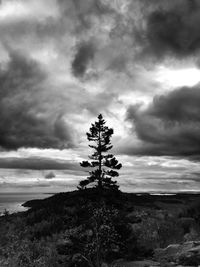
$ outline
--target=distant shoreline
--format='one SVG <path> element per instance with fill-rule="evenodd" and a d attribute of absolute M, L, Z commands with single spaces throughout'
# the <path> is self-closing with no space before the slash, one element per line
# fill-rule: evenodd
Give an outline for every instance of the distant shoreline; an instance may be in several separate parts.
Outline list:
<path fill-rule="evenodd" d="M 143 202 L 153 202 L 161 200 L 164 201 L 170 201 L 174 202 L 181 201 L 185 199 L 193 199 L 193 201 L 200 200 L 200 192 L 181 192 L 173 193 L 159 192 L 143 193 L 145 192 L 138 193 L 134 193 L 122 192 L 122 191 L 118 193 L 120 194 L 122 198 L 128 198 L 133 200 L 141 204 Z M 95 197 L 95 192 L 92 192 L 92 189 L 85 189 L 87 190 L 79 191 L 78 190 L 67 192 L 63 192 L 55 194 L 47 198 L 41 199 L 35 199 L 27 201 L 28 202 L 23 203 L 23 207 L 34 208 L 40 208 L 49 205 L 54 205 L 55 203 L 64 202 L 69 200 L 75 196 L 80 196 L 84 198 L 88 198 L 88 194 L 89 194 L 89 198 L 93 193 L 93 197 Z M 105 191 L 103 195 L 107 195 L 109 193 Z"/>
<path fill-rule="evenodd" d="M 9 214 L 10 214 L 27 211 L 28 209 L 28 207 L 24 207 L 23 204 L 24 203 L 32 199 L 39 199 L 41 200 L 45 198 L 49 198 L 47 197 L 56 194 L 54 193 L 30 193 L 24 192 L 26 193 L 20 192 L 7 192 L 9 193 L 2 192 L 4 193 L 0 193 L 0 216 L 2 216 L 4 214 L 5 210 L 9 212 Z"/>
<path fill-rule="evenodd" d="M 76 190 L 74 191 L 63 192 L 57 193 L 48 192 L 40 193 L 26 193 L 28 192 L 23 193 L 17 192 L 18 193 L 13 192 L 5 193 L 0 193 L 0 197 L 3 196 L 8 196 L 8 198 L 14 195 L 18 197 L 22 195 L 22 196 L 26 196 L 24 198 L 20 199 L 20 198 L 16 201 L 6 203 L 1 203 L 1 197 L 0 200 L 0 216 L 2 216 L 4 212 L 5 208 L 10 214 L 21 212 L 25 212 L 33 206 L 30 204 L 38 202 L 38 204 L 45 199 L 47 199 L 55 195 L 63 194 L 67 194 L 71 192 L 75 192 Z M 173 192 L 161 192 L 157 191 L 159 192 L 122 192 L 122 193 L 135 197 L 162 197 L 182 197 L 187 196 L 185 197 L 194 196 L 200 196 L 200 191 L 193 191 Z"/>

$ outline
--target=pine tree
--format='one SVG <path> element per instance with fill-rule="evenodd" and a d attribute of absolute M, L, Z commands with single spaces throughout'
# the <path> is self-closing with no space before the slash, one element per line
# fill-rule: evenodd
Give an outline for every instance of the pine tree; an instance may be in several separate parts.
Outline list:
<path fill-rule="evenodd" d="M 92 125 L 87 134 L 87 139 L 94 143 L 88 146 L 94 150 L 93 154 L 89 157 L 92 161 L 83 161 L 79 164 L 83 167 L 90 168 L 95 168 L 91 171 L 89 171 L 90 176 L 87 179 L 80 181 L 78 189 L 84 189 L 88 185 L 92 183 L 95 184 L 98 189 L 118 189 L 117 182 L 112 180 L 113 176 L 114 177 L 120 176 L 116 170 L 119 170 L 122 166 L 112 154 L 106 154 L 106 152 L 112 148 L 110 140 L 113 133 L 113 129 L 109 128 L 105 125 L 106 123 L 101 114 L 100 114 L 97 121 Z"/>

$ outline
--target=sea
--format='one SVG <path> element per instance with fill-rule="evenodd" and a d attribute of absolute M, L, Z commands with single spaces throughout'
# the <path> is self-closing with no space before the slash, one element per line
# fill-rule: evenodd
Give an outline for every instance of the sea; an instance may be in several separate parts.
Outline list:
<path fill-rule="evenodd" d="M 38 199 L 43 199 L 53 195 L 52 193 L 46 194 L 48 193 L 0 193 L 0 216 L 4 214 L 5 210 L 9 212 L 9 213 L 13 213 L 17 212 L 26 211 L 28 208 L 23 207 L 22 204 L 27 201 L 29 200 Z"/>

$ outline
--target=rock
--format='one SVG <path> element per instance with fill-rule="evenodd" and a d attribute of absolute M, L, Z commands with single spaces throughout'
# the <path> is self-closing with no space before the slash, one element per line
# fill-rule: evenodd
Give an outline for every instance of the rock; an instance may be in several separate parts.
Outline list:
<path fill-rule="evenodd" d="M 181 264 L 185 266 L 186 264 L 192 266 L 197 266 L 197 264 L 200 264 L 200 241 L 189 241 L 191 242 L 186 242 L 182 244 L 173 244 L 163 249 L 156 249 L 154 252 L 154 257 L 157 261 L 161 261 L 165 260 L 169 262 L 172 261 L 177 262 L 175 263 Z"/>
<path fill-rule="evenodd" d="M 196 245 L 198 246 L 195 246 L 190 249 L 184 253 L 180 255 L 178 263 L 179 261 L 179 263 L 184 265 L 186 264 L 192 266 L 190 265 L 194 266 L 198 266 L 196 265 L 200 264 L 200 245 Z"/>
<path fill-rule="evenodd" d="M 112 264 L 113 267 L 164 267 L 162 266 L 161 266 L 159 262 L 157 262 L 149 260 L 144 260 L 142 261 L 133 261 L 129 262 L 125 261 L 119 261 Z"/>
<path fill-rule="evenodd" d="M 197 250 L 199 254 L 200 250 L 200 241 L 188 241 L 190 242 L 186 242 L 181 245 L 180 246 L 180 254 L 186 254 L 188 252 L 192 252 L 193 250 L 197 252 Z"/>
<path fill-rule="evenodd" d="M 81 264 L 83 262 L 83 258 L 81 254 L 79 253 L 74 254 L 72 257 L 72 261 L 71 259 L 72 263 L 78 264 Z"/>
<path fill-rule="evenodd" d="M 71 264 L 73 264 L 69 266 L 80 267 L 88 267 L 88 263 L 84 256 L 79 253 L 77 253 L 73 255 L 71 260 Z"/>
<path fill-rule="evenodd" d="M 72 262 L 81 261 L 82 259 L 82 255 L 79 253 L 77 253 L 73 255 L 72 258 Z"/>
<path fill-rule="evenodd" d="M 182 255 L 180 257 L 178 263 L 183 265 L 184 266 L 188 265 L 189 266 L 199 266 L 200 262 L 200 255 L 194 255 L 191 253 L 192 254 Z"/>
<path fill-rule="evenodd" d="M 180 244 L 173 244 L 163 249 L 159 248 L 160 249 L 155 249 L 154 251 L 154 255 L 155 259 L 170 259 L 174 257 L 179 252 L 180 248 Z"/>
<path fill-rule="evenodd" d="M 198 235 L 199 230 L 198 232 L 198 227 L 195 227 L 191 226 L 190 231 L 190 232 L 184 235 L 184 241 L 186 242 L 196 240 L 200 239 L 199 238 L 199 233 Z"/>

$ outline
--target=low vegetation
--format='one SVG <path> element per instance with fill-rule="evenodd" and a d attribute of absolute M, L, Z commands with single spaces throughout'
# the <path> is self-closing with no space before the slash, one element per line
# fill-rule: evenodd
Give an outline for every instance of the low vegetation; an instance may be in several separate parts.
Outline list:
<path fill-rule="evenodd" d="M 63 266 L 67 267 L 88 266 L 98 267 L 105 263 L 110 264 L 119 259 L 123 259 L 127 261 L 146 259 L 153 259 L 155 249 L 164 248 L 171 244 L 200 239 L 199 221 L 200 215 L 199 207 L 196 203 L 200 201 L 199 196 L 196 196 L 196 200 L 188 196 L 166 197 L 160 197 L 145 195 L 140 196 L 119 192 L 104 191 L 101 195 L 97 189 L 86 189 L 84 190 L 57 194 L 44 200 L 37 201 L 35 200 L 27 202 L 25 206 L 31 206 L 32 208 L 25 212 L 10 215 L 6 214 L 0 218 L 0 266 L 19 267 L 59 267 Z M 197 261 L 194 256 L 190 259 L 182 255 L 180 259 L 181 264 L 184 266 L 184 262 Z M 173 211 L 175 207 L 182 206 L 178 213 Z M 181 199 L 181 203 L 177 204 L 175 198 Z M 165 208 L 167 203 L 168 210 Z"/>

